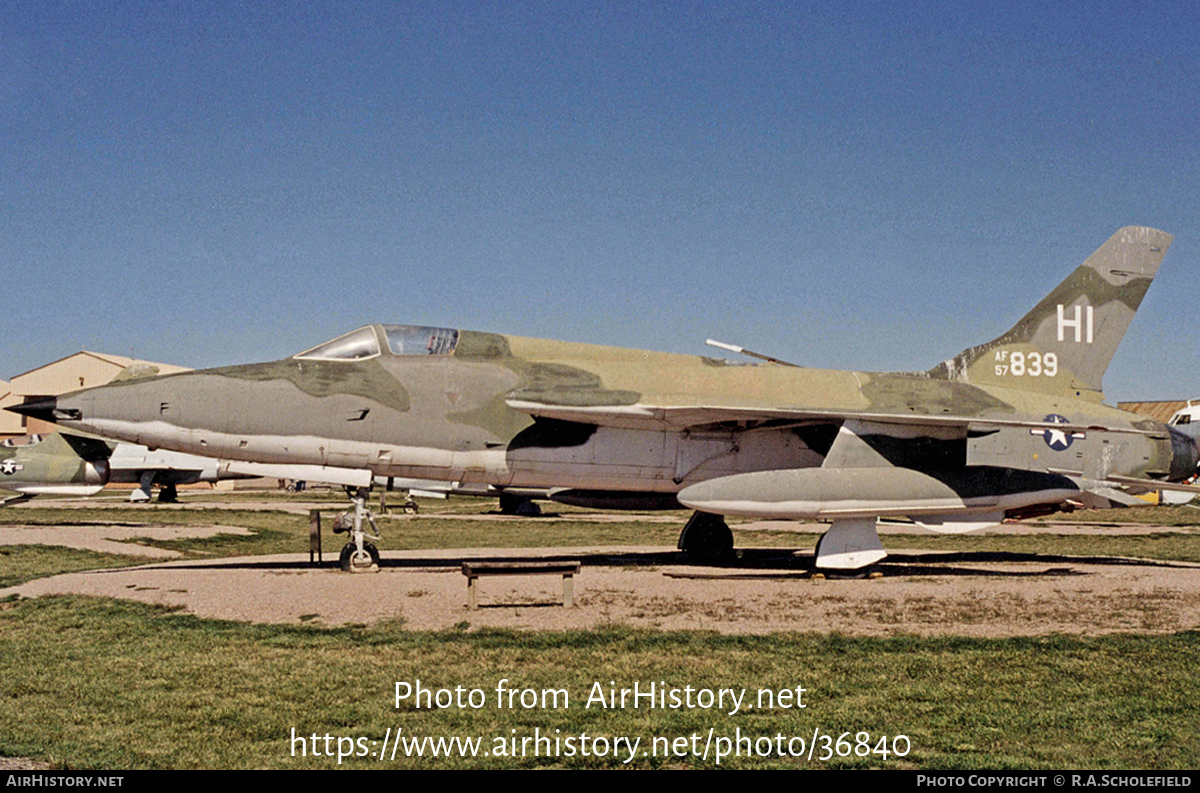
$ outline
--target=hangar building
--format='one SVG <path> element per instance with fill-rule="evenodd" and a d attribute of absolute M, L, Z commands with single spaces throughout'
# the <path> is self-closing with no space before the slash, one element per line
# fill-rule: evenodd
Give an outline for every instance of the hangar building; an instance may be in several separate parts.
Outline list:
<path fill-rule="evenodd" d="M 0 407 L 32 401 L 109 383 L 130 366 L 147 374 L 169 374 L 190 370 L 185 367 L 139 360 L 121 356 L 81 351 L 74 354 L 12 377 L 10 382 L 0 381 Z M 0 439 L 28 434 L 53 432 L 56 428 L 53 424 L 5 411 L 0 411 Z"/>

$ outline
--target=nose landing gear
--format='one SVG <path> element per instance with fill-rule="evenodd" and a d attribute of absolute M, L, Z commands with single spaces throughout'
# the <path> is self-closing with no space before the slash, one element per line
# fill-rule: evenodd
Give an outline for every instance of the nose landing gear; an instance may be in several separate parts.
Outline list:
<path fill-rule="evenodd" d="M 359 487 L 350 494 L 354 504 L 354 513 L 345 512 L 340 514 L 334 522 L 333 527 L 334 533 L 350 533 L 350 540 L 343 548 L 340 554 L 340 565 L 344 571 L 353 573 L 366 572 L 379 572 L 380 555 L 376 547 L 365 538 L 381 541 L 373 515 L 366 507 L 368 489 Z M 364 527 L 364 522 L 369 524 L 374 534 L 368 534 Z"/>

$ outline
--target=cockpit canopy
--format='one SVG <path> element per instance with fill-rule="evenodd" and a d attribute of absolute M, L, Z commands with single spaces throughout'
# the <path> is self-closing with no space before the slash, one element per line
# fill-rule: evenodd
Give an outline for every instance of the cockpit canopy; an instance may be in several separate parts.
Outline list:
<path fill-rule="evenodd" d="M 370 325 L 358 329 L 293 356 L 297 360 L 359 361 L 375 357 L 386 351 L 392 355 L 447 355 L 453 353 L 458 340 L 458 330 L 423 326 L 399 325 Z"/>

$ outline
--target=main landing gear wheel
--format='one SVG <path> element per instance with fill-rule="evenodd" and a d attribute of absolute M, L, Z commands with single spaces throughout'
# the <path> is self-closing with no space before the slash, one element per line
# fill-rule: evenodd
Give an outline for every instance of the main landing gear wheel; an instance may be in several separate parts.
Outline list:
<path fill-rule="evenodd" d="M 368 542 L 364 542 L 362 551 L 357 550 L 355 543 L 351 542 L 343 547 L 340 556 L 340 565 L 344 571 L 349 572 L 369 570 L 373 568 L 377 569 L 380 561 L 380 555 L 376 547 Z"/>
<path fill-rule="evenodd" d="M 688 521 L 681 533 L 678 544 L 688 561 L 699 564 L 721 564 L 733 559 L 733 534 L 721 516 L 697 511 Z"/>
<path fill-rule="evenodd" d="M 529 517 L 541 516 L 540 506 L 529 497 L 501 492 L 499 496 L 499 505 L 502 514 Z"/>

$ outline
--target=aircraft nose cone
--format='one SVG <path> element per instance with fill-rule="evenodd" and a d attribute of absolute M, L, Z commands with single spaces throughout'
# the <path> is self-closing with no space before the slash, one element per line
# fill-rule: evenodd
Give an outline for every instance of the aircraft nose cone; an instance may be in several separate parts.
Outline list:
<path fill-rule="evenodd" d="M 33 418 L 53 423 L 65 418 L 78 418 L 79 410 L 59 410 L 56 397 L 45 398 L 7 407 L 7 410 Z"/>

